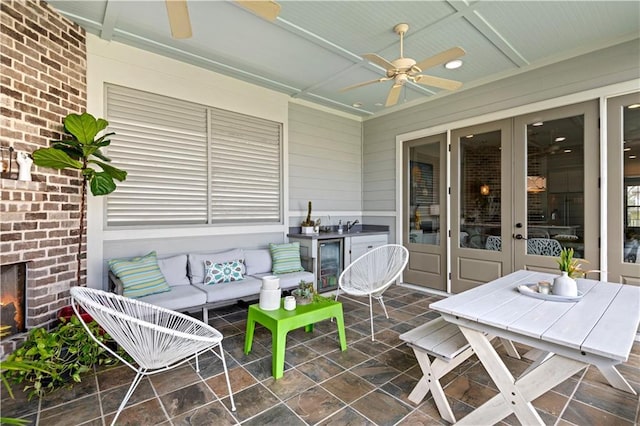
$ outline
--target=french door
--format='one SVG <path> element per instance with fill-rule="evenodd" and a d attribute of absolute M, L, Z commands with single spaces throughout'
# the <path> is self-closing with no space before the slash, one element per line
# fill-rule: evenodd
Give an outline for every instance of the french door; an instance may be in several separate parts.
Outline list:
<path fill-rule="evenodd" d="M 608 161 L 608 217 L 607 224 L 608 246 L 607 259 L 608 281 L 640 285 L 640 92 L 608 99 L 607 115 L 608 131 L 607 157 Z"/>
<path fill-rule="evenodd" d="M 563 248 L 573 248 L 576 257 L 588 260 L 587 269 L 599 269 L 599 159 L 597 102 L 593 101 L 456 130 L 451 132 L 451 291 L 457 293 L 497 278 L 518 269 L 557 272 L 556 259 Z"/>
<path fill-rule="evenodd" d="M 437 290 L 446 291 L 447 281 L 446 255 L 447 251 L 447 214 L 446 167 L 447 153 L 446 133 L 405 142 L 403 148 L 403 243 L 410 253 L 409 262 L 403 274 L 403 281 Z"/>

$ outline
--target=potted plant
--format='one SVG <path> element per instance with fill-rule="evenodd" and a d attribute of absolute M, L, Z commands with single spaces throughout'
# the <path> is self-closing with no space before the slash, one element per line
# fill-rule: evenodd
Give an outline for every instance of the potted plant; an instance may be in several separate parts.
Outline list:
<path fill-rule="evenodd" d="M 27 373 L 40 372 L 47 374 L 51 374 L 47 369 L 35 364 L 31 362 L 22 362 L 5 360 L 0 362 L 0 378 L 7 391 L 9 397 L 13 399 L 14 395 L 11 387 L 6 375 L 7 371 Z M 30 420 L 16 418 L 0 417 L 0 424 L 25 425 L 29 424 Z"/>
<path fill-rule="evenodd" d="M 580 263 L 578 263 L 578 260 L 573 258 L 574 254 L 574 250 L 571 248 L 563 248 L 558 259 L 556 259 L 561 272 L 561 276 L 555 278 L 552 291 L 554 295 L 571 297 L 575 297 L 578 295 L 577 288 L 577 284 L 574 277 L 583 274 Z"/>
<path fill-rule="evenodd" d="M 68 321 L 62 320 L 58 326 L 49 331 L 41 327 L 32 329 L 23 345 L 11 354 L 7 359 L 10 365 L 28 365 L 32 368 L 3 369 L 2 378 L 5 385 L 24 383 L 28 398 L 41 396 L 45 393 L 76 382 L 80 382 L 82 374 L 92 369 L 94 365 L 110 365 L 115 364 L 119 361 L 110 355 L 105 349 L 96 343 L 86 331 L 78 318 L 74 316 Z M 96 322 L 89 322 L 88 326 L 93 335 L 106 345 L 113 348 L 126 358 L 130 359 L 100 327 Z"/>
<path fill-rule="evenodd" d="M 295 297 L 297 305 L 305 305 L 311 303 L 313 300 L 314 291 L 312 282 L 306 282 L 302 279 L 299 284 L 297 289 L 292 290 L 291 294 Z"/>
<path fill-rule="evenodd" d="M 82 240 L 84 233 L 84 218 L 86 207 L 87 186 L 88 184 L 94 196 L 108 195 L 116 189 L 115 180 L 122 182 L 126 179 L 127 172 L 108 164 L 111 160 L 102 154 L 101 149 L 111 144 L 109 138 L 114 132 L 106 133 L 99 137 L 96 136 L 108 126 L 108 122 L 101 118 L 97 119 L 92 115 L 86 112 L 80 115 L 72 113 L 64 117 L 64 130 L 69 135 L 68 139 L 53 141 L 51 148 L 40 148 L 33 152 L 33 161 L 38 166 L 62 170 L 67 169 L 73 169 L 80 170 L 82 175 L 80 213 L 78 239 L 78 248 L 76 256 L 77 265 L 76 282 L 80 286 L 81 278 Z M 93 167 L 98 166 L 100 170 Z"/>
<path fill-rule="evenodd" d="M 301 280 L 298 286 L 298 288 L 291 291 L 291 295 L 295 297 L 297 305 L 305 305 L 311 303 L 315 303 L 327 301 L 331 300 L 327 298 L 318 294 L 315 290 L 312 282 Z"/>
<path fill-rule="evenodd" d="M 310 200 L 308 203 L 308 212 L 306 218 L 301 223 L 301 233 L 304 234 L 310 234 L 314 232 L 315 222 L 311 219 L 312 203 Z"/>

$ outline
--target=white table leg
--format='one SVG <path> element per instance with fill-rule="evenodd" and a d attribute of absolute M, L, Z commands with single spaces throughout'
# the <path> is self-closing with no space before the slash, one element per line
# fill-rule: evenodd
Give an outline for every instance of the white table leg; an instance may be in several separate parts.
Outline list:
<path fill-rule="evenodd" d="M 556 355 L 542 363 L 535 369 L 516 381 L 511 374 L 489 341 L 483 333 L 460 326 L 461 330 L 467 339 L 485 368 L 500 391 L 500 393 L 465 417 L 457 423 L 461 425 L 495 424 L 513 412 L 522 424 L 531 425 L 545 425 L 542 420 L 530 402 L 587 366 L 585 363 Z"/>
<path fill-rule="evenodd" d="M 614 366 L 610 365 L 596 365 L 599 370 L 612 387 L 632 394 L 637 396 L 636 392 Z"/>

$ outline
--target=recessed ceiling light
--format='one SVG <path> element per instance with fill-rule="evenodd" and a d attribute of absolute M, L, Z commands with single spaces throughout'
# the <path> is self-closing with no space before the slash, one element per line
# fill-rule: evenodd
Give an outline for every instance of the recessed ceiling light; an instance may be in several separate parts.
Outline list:
<path fill-rule="evenodd" d="M 544 123 L 541 121 L 537 122 L 532 123 L 532 126 L 542 126 Z"/>
<path fill-rule="evenodd" d="M 565 138 L 567 137 L 557 137 L 553 140 L 556 142 L 561 142 L 567 139 Z"/>
<path fill-rule="evenodd" d="M 629 147 L 627 147 L 622 150 L 626 152 L 627 151 L 631 151 L 631 148 Z"/>
<path fill-rule="evenodd" d="M 569 153 L 573 151 L 570 149 L 566 149 L 562 152 L 567 153 Z"/>
<path fill-rule="evenodd" d="M 352 104 L 353 107 L 358 108 L 362 107 L 363 106 L 362 102 L 356 102 Z"/>
<path fill-rule="evenodd" d="M 640 104 L 632 104 L 627 107 L 630 109 L 640 108 Z"/>
<path fill-rule="evenodd" d="M 636 159 L 637 158 L 636 155 L 629 155 L 629 157 L 627 158 L 632 159 Z"/>
<path fill-rule="evenodd" d="M 465 138 L 472 138 L 475 136 L 472 134 L 468 135 L 466 135 Z"/>
<path fill-rule="evenodd" d="M 380 102 L 378 102 L 373 105 L 377 106 L 382 106 L 384 105 Z"/>
<path fill-rule="evenodd" d="M 448 62 L 444 65 L 446 69 L 456 69 L 461 67 L 463 63 L 462 60 L 457 59 Z"/>

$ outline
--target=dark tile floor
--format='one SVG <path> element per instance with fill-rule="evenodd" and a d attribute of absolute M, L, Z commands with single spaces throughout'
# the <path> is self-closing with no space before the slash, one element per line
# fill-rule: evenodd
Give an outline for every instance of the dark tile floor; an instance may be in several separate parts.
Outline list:
<path fill-rule="evenodd" d="M 210 311 L 210 323 L 224 334 L 223 345 L 226 353 L 237 410 L 232 413 L 220 361 L 212 356 L 201 357 L 199 374 L 190 364 L 143 380 L 118 420 L 118 424 L 145 425 L 396 425 L 417 425 L 444 424 L 430 395 L 417 407 L 406 398 L 422 374 L 412 351 L 398 339 L 398 335 L 437 316 L 427 306 L 440 298 L 394 285 L 384 294 L 390 317 L 386 320 L 377 306 L 375 322 L 377 342 L 371 342 L 369 335 L 368 307 L 343 299 L 348 347 L 346 352 L 340 352 L 334 323 L 327 321 L 318 324 L 312 334 L 297 329 L 288 336 L 284 378 L 276 381 L 271 376 L 271 335 L 265 328 L 257 327 L 251 355 L 243 355 L 246 309 L 237 306 Z M 89 374 L 71 389 L 62 389 L 39 400 L 28 401 L 18 392 L 15 400 L 7 399 L 4 391 L 1 408 L 3 417 L 22 417 L 37 425 L 108 425 L 134 375 L 127 367 L 121 366 Z M 637 425 L 640 419 L 638 397 L 611 388 L 595 368 L 589 367 L 535 400 L 533 404 L 547 425 Z M 460 418 L 499 392 L 474 355 L 443 378 L 442 382 L 456 418 Z M 636 341 L 629 361 L 619 367 L 620 372 L 640 391 L 640 343 Z M 528 361 L 505 358 L 512 373 L 517 376 L 529 366 Z M 506 418 L 503 424 L 520 424 L 513 415 Z M 522 354 L 527 347 L 518 347 Z"/>

